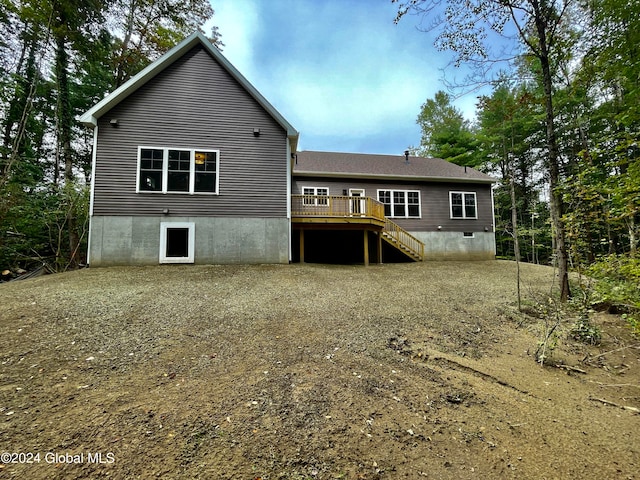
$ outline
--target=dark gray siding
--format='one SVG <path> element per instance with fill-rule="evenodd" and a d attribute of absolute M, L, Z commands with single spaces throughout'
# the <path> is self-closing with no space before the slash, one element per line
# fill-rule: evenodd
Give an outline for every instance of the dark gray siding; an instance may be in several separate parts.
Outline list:
<path fill-rule="evenodd" d="M 172 215 L 258 217 L 285 217 L 287 209 L 286 183 L 287 173 L 286 131 L 199 45 L 185 55 L 102 117 L 98 123 L 98 141 L 95 177 L 94 215 L 149 215 L 160 214 L 164 208 L 169 208 Z M 220 151 L 219 182 L 219 195 L 136 193 L 137 153 L 139 146 L 212 149 Z M 120 124 L 116 127 L 110 126 L 109 121 L 117 118 Z M 260 137 L 253 136 L 254 127 L 260 129 Z"/>
<path fill-rule="evenodd" d="M 437 231 L 437 226 L 442 226 L 442 231 L 465 232 L 478 232 L 487 230 L 493 232 L 493 217 L 490 184 L 456 183 L 385 182 L 372 180 L 350 179 L 327 179 L 307 177 L 293 177 L 292 193 L 301 195 L 303 187 L 315 186 L 320 187 L 329 187 L 329 195 L 340 195 L 352 188 L 364 188 L 366 196 L 377 199 L 377 189 L 419 190 L 421 194 L 421 219 L 411 219 L 393 218 L 392 220 L 407 230 L 412 232 L 429 231 Z M 476 192 L 478 219 L 450 219 L 449 195 L 450 191 Z"/>

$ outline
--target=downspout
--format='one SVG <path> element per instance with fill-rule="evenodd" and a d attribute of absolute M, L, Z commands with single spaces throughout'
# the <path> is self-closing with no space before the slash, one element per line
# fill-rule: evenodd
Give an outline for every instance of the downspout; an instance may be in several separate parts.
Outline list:
<path fill-rule="evenodd" d="M 87 265 L 90 265 L 91 244 L 92 232 L 92 223 L 94 208 L 95 184 L 96 167 L 97 149 L 98 132 L 98 128 L 97 123 L 94 127 L 93 134 L 92 165 L 91 185 L 90 192 L 89 219 L 89 229 L 87 241 Z"/>
<path fill-rule="evenodd" d="M 494 188 L 495 184 L 492 184 L 490 188 L 491 195 L 492 217 L 492 229 L 494 240 L 494 259 L 497 254 L 497 248 L 495 232 L 496 231 L 495 214 L 494 193 Z"/>
<path fill-rule="evenodd" d="M 285 164 L 287 169 L 286 180 L 287 200 L 286 198 L 287 208 L 288 234 L 288 262 L 291 263 L 293 259 L 292 246 L 292 233 L 291 210 L 291 199 L 292 177 L 292 171 L 293 167 L 292 162 L 291 141 L 287 134 L 286 139 L 286 155 L 287 155 Z"/>

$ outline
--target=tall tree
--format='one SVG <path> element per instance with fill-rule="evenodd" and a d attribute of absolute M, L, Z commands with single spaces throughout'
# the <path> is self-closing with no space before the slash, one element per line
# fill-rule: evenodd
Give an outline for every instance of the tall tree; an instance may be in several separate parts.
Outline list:
<path fill-rule="evenodd" d="M 611 178 L 611 194 L 614 211 L 627 230 L 629 250 L 635 255 L 640 239 L 640 185 L 638 177 L 640 166 L 640 3 L 636 0 L 628 1 L 616 0 L 588 1 L 591 22 L 590 37 L 589 64 L 585 63 L 585 68 L 595 69 L 599 77 L 596 93 L 599 107 L 596 113 L 604 122 L 604 128 L 600 129 L 598 146 L 600 155 L 608 160 L 613 167 Z"/>
<path fill-rule="evenodd" d="M 438 91 L 432 99 L 428 99 L 422 106 L 416 122 L 421 126 L 422 133 L 421 144 L 417 151 L 420 155 L 441 158 L 460 165 L 473 166 L 479 166 L 475 154 L 477 146 L 469 121 L 465 119 L 461 111 L 451 104 L 451 97 L 443 91 Z"/>
<path fill-rule="evenodd" d="M 112 3 L 109 14 L 115 27 L 113 35 L 117 38 L 114 58 L 115 86 L 119 86 L 148 63 L 167 51 L 185 37 L 196 30 L 213 16 L 214 12 L 208 0 L 117 0 Z M 212 32 L 212 39 L 216 45 L 222 45 L 215 26 Z"/>
<path fill-rule="evenodd" d="M 74 163 L 74 151 L 72 147 L 74 120 L 74 113 L 71 102 L 70 55 L 70 44 L 81 45 L 80 41 L 102 17 L 102 6 L 99 0 L 51 0 L 50 8 L 52 21 L 51 30 L 55 46 L 55 73 L 57 93 L 56 123 L 57 143 L 57 157 L 61 160 L 56 162 L 56 167 L 60 164 L 64 165 L 64 181 L 66 189 L 72 189 L 75 181 Z M 69 208 L 67 220 L 69 242 L 70 262 L 71 267 L 76 267 L 76 256 L 78 251 L 80 239 L 78 234 L 75 210 Z M 58 181 L 57 174 L 54 183 Z"/>
<path fill-rule="evenodd" d="M 496 211 L 496 229 L 499 255 L 512 255 L 511 248 L 504 248 L 513 244 L 514 218 L 510 192 L 512 186 L 517 200 L 515 204 L 522 233 L 530 236 L 531 240 L 528 244 L 522 243 L 521 250 L 532 261 L 536 261 L 540 253 L 535 241 L 543 239 L 539 214 L 540 181 L 536 173 L 540 162 L 537 154 L 544 142 L 544 132 L 540 131 L 540 108 L 537 96 L 525 86 L 512 87 L 510 82 L 502 79 L 490 96 L 480 96 L 477 113 L 478 119 L 477 134 L 479 145 L 478 156 L 484 160 L 487 169 L 503 180 L 495 190 L 494 196 Z"/>
<path fill-rule="evenodd" d="M 442 21 L 434 26 L 439 29 L 436 46 L 443 50 L 453 50 L 456 55 L 456 66 L 466 62 L 479 66 L 486 66 L 488 61 L 507 60 L 512 59 L 492 49 L 492 45 L 500 45 L 496 38 L 513 42 L 514 36 L 522 48 L 520 53 L 536 60 L 544 93 L 546 137 L 546 165 L 550 194 L 550 204 L 555 252 L 559 271 L 559 287 L 561 300 L 566 301 L 570 295 L 568 272 L 569 265 L 563 217 L 564 209 L 562 194 L 559 188 L 562 175 L 561 160 L 558 146 L 554 105 L 554 82 L 558 49 L 561 45 L 559 40 L 565 38 L 561 35 L 568 16 L 571 0 L 445 0 L 391 0 L 399 5 L 396 21 L 411 11 L 424 16 L 441 14 Z"/>

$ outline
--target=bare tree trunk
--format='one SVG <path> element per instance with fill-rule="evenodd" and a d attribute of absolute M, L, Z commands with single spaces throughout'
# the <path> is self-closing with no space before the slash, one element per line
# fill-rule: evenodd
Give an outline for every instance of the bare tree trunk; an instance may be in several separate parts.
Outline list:
<path fill-rule="evenodd" d="M 16 87 L 14 98 L 10 101 L 9 111 L 5 120 L 3 138 L 3 145 L 7 155 L 0 165 L 0 185 L 5 185 L 8 180 L 12 166 L 18 159 L 24 148 L 23 142 L 39 76 L 36 65 L 36 51 L 38 47 L 38 41 L 34 36 L 27 40 L 27 36 L 23 35 L 24 43 L 16 73 L 19 77 L 24 60 L 27 47 L 29 51 L 23 80 L 18 81 L 23 84 L 23 91 Z"/>
<path fill-rule="evenodd" d="M 563 219 L 563 204 L 562 195 L 559 189 L 560 177 L 559 154 L 554 121 L 553 96 L 553 86 L 546 32 L 547 24 L 539 1 L 532 2 L 535 12 L 535 23 L 539 48 L 538 56 L 541 66 L 545 101 L 546 123 L 546 138 L 548 150 L 548 162 L 550 197 L 550 209 L 556 257 L 558 264 L 560 296 L 560 300 L 564 302 L 570 297 L 570 290 L 568 276 L 568 257 L 565 238 L 565 227 Z"/>
<path fill-rule="evenodd" d="M 136 0 L 131 0 L 127 6 L 125 34 L 120 51 L 120 56 L 117 67 L 116 74 L 116 87 L 118 87 L 124 83 L 126 79 L 126 58 L 130 41 L 133 33 L 135 13 L 138 5 Z"/>
<path fill-rule="evenodd" d="M 57 113 L 58 141 L 58 148 L 64 168 L 65 189 L 71 189 L 75 180 L 73 172 L 73 158 L 71 146 L 72 128 L 72 116 L 70 100 L 68 73 L 68 54 L 66 50 L 66 39 L 64 35 L 57 35 L 56 40 L 56 72 L 58 92 Z M 75 268 L 77 264 L 75 257 L 78 250 L 79 240 L 76 225 L 75 210 L 70 205 L 67 210 L 67 223 L 70 255 L 69 264 L 71 268 Z"/>
<path fill-rule="evenodd" d="M 638 239 L 636 233 L 636 228 L 635 219 L 632 214 L 628 222 L 627 221 L 628 227 L 630 247 L 630 252 L 631 256 L 636 256 L 637 251 Z"/>
<path fill-rule="evenodd" d="M 513 169 L 511 170 L 510 184 L 511 206 L 512 232 L 514 240 L 514 253 L 516 264 L 517 297 L 518 307 L 518 311 L 521 311 L 520 265 L 520 250 L 518 234 L 518 229 L 517 210 Z"/>

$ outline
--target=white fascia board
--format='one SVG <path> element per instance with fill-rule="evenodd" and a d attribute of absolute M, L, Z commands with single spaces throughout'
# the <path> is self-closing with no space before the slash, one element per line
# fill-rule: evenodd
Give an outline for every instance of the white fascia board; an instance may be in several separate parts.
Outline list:
<path fill-rule="evenodd" d="M 97 119 L 114 107 L 123 100 L 173 63 L 198 43 L 202 44 L 207 50 L 245 89 L 283 128 L 286 132 L 293 145 L 297 146 L 299 134 L 295 129 L 221 53 L 201 32 L 195 32 L 158 59 L 153 62 L 107 96 L 80 117 L 80 122 L 89 127 L 97 125 Z"/>
<path fill-rule="evenodd" d="M 474 179 L 455 177 L 426 177 L 406 175 L 367 174 L 351 173 L 327 172 L 293 171 L 293 177 L 318 177 L 341 178 L 366 179 L 400 180 L 403 181 L 419 181 L 442 182 L 468 183 L 491 184 L 496 183 L 497 179 Z"/>

